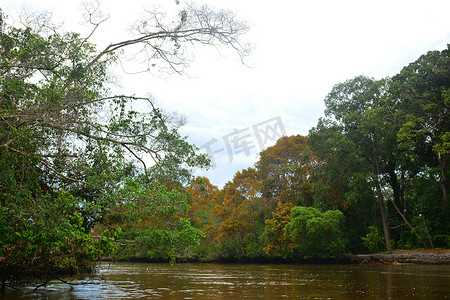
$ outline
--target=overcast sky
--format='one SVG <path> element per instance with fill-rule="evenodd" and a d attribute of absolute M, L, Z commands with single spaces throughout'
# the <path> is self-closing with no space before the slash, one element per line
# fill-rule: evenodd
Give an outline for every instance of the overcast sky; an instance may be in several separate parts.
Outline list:
<path fill-rule="evenodd" d="M 121 85 L 126 92 L 142 96 L 152 95 L 164 109 L 181 113 L 187 116 L 188 122 L 181 132 L 203 150 L 214 152 L 215 168 L 197 173 L 206 176 L 219 187 L 233 178 L 235 172 L 254 165 L 259 152 L 265 147 L 272 145 L 280 135 L 307 134 L 323 114 L 324 107 L 323 100 L 333 85 L 359 75 L 366 75 L 378 79 L 396 74 L 404 66 L 430 50 L 443 50 L 450 41 L 450 0 L 410 1 L 387 0 L 367 1 L 324 0 L 320 1 L 286 0 L 273 1 L 257 0 L 196 0 L 195 3 L 205 3 L 213 7 L 234 10 L 239 18 L 247 21 L 253 27 L 246 38 L 255 47 L 245 66 L 241 64 L 239 58 L 231 52 L 218 53 L 214 50 L 197 49 L 195 53 L 196 60 L 188 71 L 189 76 L 173 75 L 164 79 L 150 74 L 128 75 L 123 72 L 120 76 Z M 110 43 L 128 37 L 129 26 L 143 14 L 142 6 L 171 5 L 176 0 L 131 0 L 121 1 L 103 0 L 102 10 L 111 16 L 92 38 L 101 48 Z M 63 20 L 66 30 L 78 30 L 81 22 L 81 1 L 77 0 L 0 0 L 0 7 L 9 14 L 26 6 L 36 10 L 45 9 L 53 13 L 55 20 Z"/>

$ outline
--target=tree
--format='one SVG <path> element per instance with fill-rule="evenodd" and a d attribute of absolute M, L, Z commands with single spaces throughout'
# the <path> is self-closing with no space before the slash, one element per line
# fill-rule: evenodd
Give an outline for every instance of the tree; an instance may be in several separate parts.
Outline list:
<path fill-rule="evenodd" d="M 392 91 L 399 101 L 400 110 L 399 114 L 405 119 L 398 137 L 403 148 L 418 152 L 426 145 L 431 151 L 422 154 L 433 153 L 440 169 L 440 180 L 443 196 L 443 208 L 448 209 L 448 191 L 450 187 L 450 170 L 449 166 L 450 152 L 450 117 L 449 113 L 450 107 L 450 43 L 446 50 L 440 51 L 430 51 L 402 69 L 400 73 L 393 77 Z"/>
<path fill-rule="evenodd" d="M 403 68 L 400 73 L 393 77 L 391 92 L 398 105 L 397 115 L 403 122 L 397 136 L 399 147 L 404 154 L 402 162 L 409 175 L 409 188 L 413 191 L 406 195 L 406 199 L 412 203 L 407 211 L 411 212 L 414 236 L 408 244 L 420 244 L 448 246 L 448 214 L 449 210 L 448 201 L 448 191 L 450 187 L 450 170 L 449 166 L 450 152 L 449 136 L 450 124 L 449 120 L 450 70 L 450 47 L 448 44 L 446 49 L 439 51 L 430 51 Z M 436 194 L 436 188 L 440 185 L 441 195 Z"/>
<path fill-rule="evenodd" d="M 213 212 L 218 200 L 222 202 L 223 197 L 220 196 L 218 187 L 210 183 L 209 179 L 205 177 L 198 177 L 191 182 L 187 188 L 190 197 L 189 202 L 190 208 L 188 214 L 194 228 L 200 229 L 204 236 L 200 241 L 199 245 L 189 248 L 185 256 L 190 259 L 205 260 L 210 260 L 214 258 L 217 258 L 219 250 L 218 249 L 219 245 L 214 241 L 217 235 L 217 225 L 215 222 Z"/>
<path fill-rule="evenodd" d="M 191 220 L 194 226 L 200 228 L 204 225 L 209 222 L 209 216 L 210 212 L 214 205 L 213 199 L 218 191 L 218 187 L 210 183 L 209 179 L 205 177 L 198 177 L 191 182 L 187 188 L 187 190 L 191 198 L 189 202 L 190 207 L 189 214 Z"/>
<path fill-rule="evenodd" d="M 150 66 L 159 61 L 166 63 L 175 72 L 182 73 L 188 62 L 182 50 L 193 44 L 230 46 L 243 58 L 249 49 L 238 40 L 248 29 L 245 23 L 237 21 L 232 13 L 221 11 L 215 12 L 205 6 L 198 8 L 188 6 L 180 12 L 178 19 L 168 23 L 155 13 L 135 27 L 136 37 L 126 41 L 113 43 L 101 51 L 97 51 L 95 45 L 76 33 L 58 33 L 55 28 L 41 27 L 42 31 L 28 27 L 11 27 L 6 24 L 4 15 L 0 13 L 0 165 L 3 171 L 0 176 L 0 233 L 0 272 L 3 289 L 8 282 L 45 274 L 51 278 L 60 273 L 79 272 L 89 269 L 108 247 L 112 248 L 111 240 L 121 232 L 117 227 L 121 216 L 114 215 L 118 207 L 127 207 L 126 212 L 136 213 L 135 208 L 144 205 L 150 213 L 163 214 L 176 209 L 185 202 L 173 187 L 191 181 L 190 168 L 208 166 L 207 156 L 197 154 L 195 146 L 189 144 L 177 131 L 182 124 L 176 117 L 164 113 L 148 98 L 125 95 L 113 95 L 108 88 L 108 68 L 117 62 L 121 50 L 128 49 L 133 45 L 141 45 Z M 91 229 L 101 222 L 107 229 L 98 242 L 90 233 Z M 191 231 L 189 223 L 179 219 L 182 224 L 175 231 L 181 234 Z M 103 21 L 93 22 L 95 31 Z M 164 199 L 172 199 L 168 207 Z"/>
<path fill-rule="evenodd" d="M 254 256 L 258 256 L 261 252 L 261 241 L 259 240 L 260 234 L 263 228 L 264 220 L 263 214 L 265 206 L 261 195 L 262 185 L 257 172 L 252 168 L 248 168 L 237 172 L 232 181 L 226 183 L 223 189 L 223 193 L 216 195 L 223 197 L 219 200 L 217 200 L 213 212 L 217 219 L 217 234 L 216 239 L 221 245 L 223 255 L 233 259 Z"/>
<path fill-rule="evenodd" d="M 127 259 L 134 258 L 157 261 L 168 260 L 172 263 L 179 257 L 183 257 L 187 248 L 192 245 L 198 245 L 203 234 L 200 230 L 192 226 L 188 217 L 189 203 L 189 195 L 186 188 L 177 183 L 153 183 L 147 186 L 134 182 L 129 182 L 125 188 L 120 191 L 122 202 L 118 204 L 109 213 L 107 224 L 120 226 L 121 232 L 117 253 L 118 259 Z"/>
<path fill-rule="evenodd" d="M 336 121 L 321 118 L 316 126 L 310 130 L 308 138 L 309 145 L 321 162 L 314 170 L 312 181 L 314 189 L 314 205 L 322 211 L 333 209 L 338 209 L 345 214 L 344 226 L 345 238 L 349 241 L 348 248 L 353 254 L 365 250 L 361 241 L 361 236 L 365 235 L 368 226 L 378 223 L 378 210 L 376 206 L 374 189 L 370 177 L 371 170 L 367 166 L 367 160 L 360 155 L 358 147 L 346 136 L 341 127 Z"/>
<path fill-rule="evenodd" d="M 285 258 L 292 254 L 293 246 L 292 236 L 289 234 L 285 234 L 285 227 L 290 221 L 291 212 L 293 207 L 293 204 L 289 202 L 283 204 L 280 200 L 277 204 L 276 210 L 272 212 L 272 218 L 265 221 L 266 226 L 265 231 L 267 242 L 267 246 L 263 249 L 267 255 L 276 257 L 280 257 Z"/>
<path fill-rule="evenodd" d="M 300 258 L 331 258 L 341 256 L 344 252 L 346 243 L 342 236 L 342 224 L 344 216 L 339 210 L 331 210 L 323 212 L 311 207 L 296 206 L 292 209 L 290 222 L 285 226 L 285 233 L 291 235 L 294 242 L 294 254 Z"/>
<path fill-rule="evenodd" d="M 333 116 L 336 120 L 339 127 L 346 139 L 352 142 L 357 151 L 356 155 L 364 158 L 366 162 L 366 167 L 371 173 L 370 177 L 375 189 L 387 247 L 388 251 L 391 251 L 390 242 L 390 233 L 383 192 L 382 175 L 391 162 L 392 156 L 388 154 L 392 152 L 392 136 L 396 136 L 395 127 L 383 126 L 385 123 L 389 123 L 387 111 L 388 106 L 384 105 L 388 93 L 389 79 L 384 79 L 376 81 L 370 78 L 363 76 L 359 76 L 355 78 L 334 86 L 332 90 L 325 99 L 325 103 L 327 107 L 325 114 L 330 117 Z M 388 131 L 393 128 L 394 131 Z"/>
<path fill-rule="evenodd" d="M 264 198 L 272 199 L 274 207 L 278 201 L 290 202 L 295 205 L 301 203 L 305 205 L 312 205 L 312 187 L 310 182 L 312 170 L 315 164 L 315 157 L 309 151 L 307 141 L 307 137 L 298 135 L 280 138 L 274 146 L 268 148 L 260 153 L 260 158 L 256 165 L 259 174 L 264 185 Z"/>
<path fill-rule="evenodd" d="M 337 123 L 327 119 L 320 118 L 316 127 L 311 129 L 308 136 L 308 142 L 311 149 L 317 156 L 321 163 L 317 165 L 313 173 L 312 184 L 314 188 L 314 198 L 316 203 L 325 209 L 331 208 L 345 211 L 349 209 L 354 201 L 349 195 L 351 183 L 354 179 L 353 174 L 361 170 L 361 160 L 358 156 L 349 154 L 355 147 L 351 141 L 346 140 L 345 136 L 341 131 Z"/>

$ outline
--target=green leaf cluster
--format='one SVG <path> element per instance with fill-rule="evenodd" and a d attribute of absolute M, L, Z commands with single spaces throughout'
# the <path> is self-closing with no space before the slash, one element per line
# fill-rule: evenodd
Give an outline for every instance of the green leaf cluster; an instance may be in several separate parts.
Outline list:
<path fill-rule="evenodd" d="M 341 256 L 345 253 L 346 242 L 343 236 L 343 232 L 342 228 L 343 224 L 344 216 L 342 212 L 338 210 L 329 210 L 322 213 L 318 209 L 311 207 L 296 206 L 292 209 L 290 222 L 285 227 L 285 234 L 291 235 L 294 242 L 293 255 L 299 258 L 333 258 Z"/>

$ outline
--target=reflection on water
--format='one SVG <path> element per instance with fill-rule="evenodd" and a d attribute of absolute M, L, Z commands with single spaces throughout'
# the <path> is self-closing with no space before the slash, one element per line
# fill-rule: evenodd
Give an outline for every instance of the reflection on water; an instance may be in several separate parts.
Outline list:
<path fill-rule="evenodd" d="M 172 266 L 164 264 L 124 263 L 103 264 L 98 275 L 93 281 L 78 281 L 78 283 L 87 283 L 70 287 L 65 284 L 55 282 L 44 288 L 34 291 L 30 288 L 17 292 L 9 290 L 3 294 L 0 293 L 0 299 L 150 299 L 281 299 L 285 298 L 310 299 L 450 299 L 450 266 L 398 265 L 286 265 L 220 264 L 176 264 Z"/>

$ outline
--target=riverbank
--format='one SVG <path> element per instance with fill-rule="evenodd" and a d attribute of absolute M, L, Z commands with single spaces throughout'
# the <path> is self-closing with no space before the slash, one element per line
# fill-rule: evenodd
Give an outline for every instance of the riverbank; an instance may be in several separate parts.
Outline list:
<path fill-rule="evenodd" d="M 236 258 L 223 258 L 225 257 L 210 259 L 201 259 L 195 258 L 177 257 L 175 260 L 176 263 L 194 263 L 227 264 L 314 264 L 321 265 L 344 264 L 350 264 L 355 263 L 350 255 L 346 255 L 336 258 L 293 258 L 285 259 L 277 257 L 256 257 L 248 258 L 250 257 Z M 170 259 L 154 259 L 143 257 L 128 257 L 112 260 L 116 262 L 145 263 L 170 263 Z M 103 261 L 112 261 L 109 259 L 103 259 Z"/>
<path fill-rule="evenodd" d="M 176 263 L 205 263 L 262 264 L 316 264 L 320 265 L 333 264 L 415 264 L 438 265 L 450 265 L 450 249 L 419 249 L 417 250 L 396 250 L 389 253 L 388 252 L 368 254 L 351 254 L 342 256 L 338 258 L 323 258 L 285 259 L 273 257 L 235 258 L 218 258 L 206 260 L 202 260 L 195 258 L 176 258 Z M 114 261 L 120 262 L 162 263 L 170 263 L 169 259 L 152 259 L 144 257 L 129 257 L 115 260 Z"/>
<path fill-rule="evenodd" d="M 353 263 L 372 264 L 417 264 L 440 265 L 450 265 L 450 249 L 426 249 L 424 250 L 405 250 L 395 251 L 391 253 L 360 254 L 356 255 L 352 255 L 351 259 Z"/>

